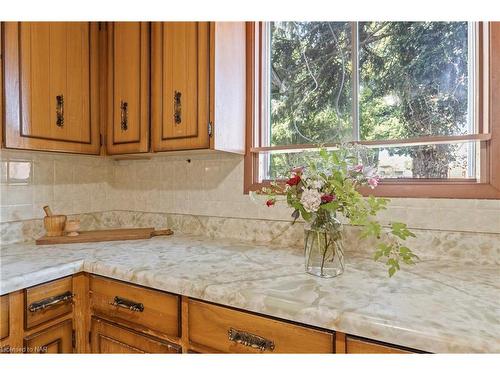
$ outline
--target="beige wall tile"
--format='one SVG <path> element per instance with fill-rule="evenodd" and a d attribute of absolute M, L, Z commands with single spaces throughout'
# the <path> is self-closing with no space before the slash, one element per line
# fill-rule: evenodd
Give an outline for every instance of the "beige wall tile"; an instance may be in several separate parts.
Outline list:
<path fill-rule="evenodd" d="M 128 161 L 115 161 L 109 158 L 9 151 L 1 154 L 2 170 L 4 174 L 9 160 L 33 162 L 32 177 L 25 185 L 11 185 L 6 182 L 7 176 L 2 177 L 1 208 L 7 207 L 1 221 L 11 220 L 15 217 L 27 217 L 30 205 L 33 217 L 39 217 L 37 206 L 48 202 L 57 207 L 59 212 L 72 213 L 93 212 L 111 210 L 128 210 L 212 216 L 290 221 L 291 210 L 282 205 L 271 208 L 265 207 L 264 202 L 256 203 L 243 193 L 243 157 L 221 153 L 200 152 L 157 155 L 150 160 Z M 423 199 L 411 198 L 395 198 L 389 205 L 387 210 L 380 213 L 379 218 L 385 223 L 396 220 L 406 222 L 411 228 L 457 231 L 467 231 L 500 233 L 500 200 Z M 13 205 L 23 207 L 7 208 Z"/>

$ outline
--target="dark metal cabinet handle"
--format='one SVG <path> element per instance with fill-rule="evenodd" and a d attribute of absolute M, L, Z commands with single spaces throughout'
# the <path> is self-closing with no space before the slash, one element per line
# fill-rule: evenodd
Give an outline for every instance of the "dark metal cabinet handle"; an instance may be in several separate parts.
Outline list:
<path fill-rule="evenodd" d="M 47 308 L 52 307 L 59 304 L 64 303 L 71 301 L 74 296 L 69 290 L 63 294 L 51 297 L 35 302 L 31 303 L 28 308 L 29 311 L 33 313 L 39 311 L 43 310 Z"/>
<path fill-rule="evenodd" d="M 64 126 L 64 98 L 63 94 L 56 96 L 56 124 L 59 128 Z"/>
<path fill-rule="evenodd" d="M 181 92 L 177 91 L 175 91 L 174 94 L 174 118 L 175 124 L 180 124 L 182 121 L 181 114 L 182 116 L 181 109 Z"/>
<path fill-rule="evenodd" d="M 124 131 L 128 130 L 128 104 L 127 102 L 122 100 L 120 104 L 121 116 L 121 123 L 120 121 L 121 126 L 121 130 Z"/>
<path fill-rule="evenodd" d="M 143 312 L 144 310 L 144 305 L 141 303 L 139 303 L 119 297 L 120 296 L 115 296 L 113 302 L 110 302 L 110 305 L 127 309 L 132 311 Z"/>
<path fill-rule="evenodd" d="M 228 336 L 229 340 L 247 346 L 257 349 L 261 351 L 267 351 L 265 350 L 273 351 L 275 347 L 274 342 L 265 338 L 243 331 L 239 331 L 231 327 L 228 331 Z"/>

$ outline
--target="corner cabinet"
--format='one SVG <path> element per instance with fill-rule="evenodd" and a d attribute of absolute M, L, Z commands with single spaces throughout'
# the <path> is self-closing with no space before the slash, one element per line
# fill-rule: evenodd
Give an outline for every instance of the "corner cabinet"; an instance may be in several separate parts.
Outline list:
<path fill-rule="evenodd" d="M 245 153 L 245 135 L 246 33 L 245 22 L 157 22 L 152 24 L 151 69 L 151 108 L 152 152 L 181 150 L 208 149 L 238 153 Z"/>
<path fill-rule="evenodd" d="M 150 78 L 150 24 L 146 22 L 111 22 L 107 24 L 108 42 L 108 108 L 108 120 L 106 150 L 108 154 L 144 153 L 149 151 L 149 115 L 150 104 L 149 100 Z"/>
<path fill-rule="evenodd" d="M 4 22 L 3 27 L 3 41 L 5 136 L 4 143 L 6 148 L 56 151 L 89 154 L 98 154 L 100 150 L 99 109 L 99 69 L 98 24 L 90 22 Z"/>

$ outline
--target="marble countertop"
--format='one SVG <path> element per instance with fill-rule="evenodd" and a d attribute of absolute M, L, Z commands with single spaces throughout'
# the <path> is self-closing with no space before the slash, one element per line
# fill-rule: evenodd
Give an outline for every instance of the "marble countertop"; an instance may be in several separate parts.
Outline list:
<path fill-rule="evenodd" d="M 62 245 L 38 246 L 29 243 L 2 246 L 0 260 L 0 295 L 78 272 L 84 271 L 162 290 L 197 298 L 293 321 L 431 352 L 500 352 L 500 273 L 497 265 L 479 265 L 440 260 L 422 262 L 413 267 L 402 270 L 392 278 L 387 277 L 386 266 L 359 254 L 346 254 L 346 268 L 344 274 L 334 279 L 321 279 L 304 273 L 302 251 L 297 249 L 244 243 L 233 240 L 213 240 L 201 236 L 176 235 L 168 237 L 159 237 L 148 240 Z"/>

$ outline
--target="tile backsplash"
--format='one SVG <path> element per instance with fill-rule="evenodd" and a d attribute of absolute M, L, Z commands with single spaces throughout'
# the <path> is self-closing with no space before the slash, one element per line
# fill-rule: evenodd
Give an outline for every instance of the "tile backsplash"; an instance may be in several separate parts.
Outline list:
<path fill-rule="evenodd" d="M 109 177 L 112 172 L 112 164 L 107 160 L 99 157 L 35 152 L 25 152 L 10 150 L 1 150 L 0 154 L 1 176 L 1 215 L 0 222 L 23 220 L 44 217 L 42 206 L 49 204 L 54 212 L 69 214 L 109 210 Z"/>
<path fill-rule="evenodd" d="M 3 150 L 0 157 L 1 167 L 1 222 L 7 222 L 40 218 L 44 215 L 42 208 L 46 203 L 52 206 L 54 212 L 72 214 L 118 210 L 180 214 L 217 217 L 243 218 L 290 221 L 290 211 L 284 206 L 270 208 L 255 202 L 247 195 L 243 195 L 243 156 L 211 152 L 202 152 L 155 156 L 150 160 L 138 160 L 116 161 L 112 158 Z M 420 229 L 491 233 L 500 234 L 500 200 L 423 199 L 399 198 L 393 199 L 388 209 L 380 215 L 382 221 L 394 220 L 406 221 L 411 228 Z"/>

